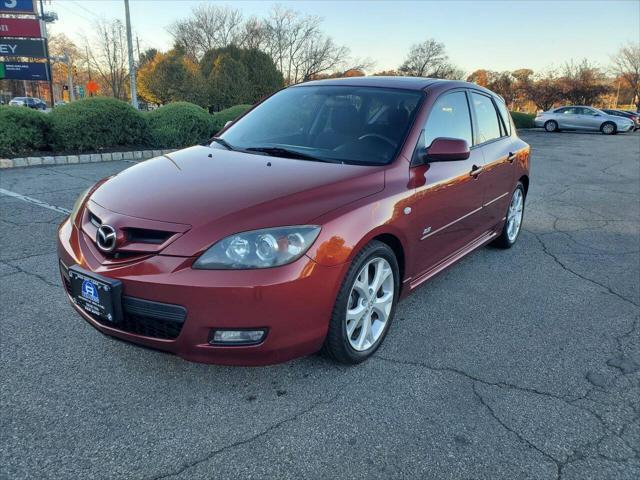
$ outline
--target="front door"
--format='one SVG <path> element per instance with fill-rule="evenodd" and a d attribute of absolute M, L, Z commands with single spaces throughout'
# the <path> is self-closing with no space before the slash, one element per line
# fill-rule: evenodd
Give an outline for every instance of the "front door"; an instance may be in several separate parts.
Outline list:
<path fill-rule="evenodd" d="M 418 178 L 413 199 L 414 219 L 412 223 L 412 234 L 417 244 L 417 265 L 412 266 L 413 274 L 417 276 L 431 269 L 448 256 L 466 245 L 479 236 L 485 223 L 482 217 L 483 187 L 483 174 L 475 175 L 476 170 L 481 172 L 484 160 L 482 152 L 473 148 L 469 159 L 461 161 L 435 162 L 425 165 L 414 167 L 413 176 Z M 433 106 L 422 133 L 421 146 L 429 146 L 435 138 L 443 137 L 463 139 L 473 146 L 472 124 L 467 95 L 463 89 L 445 93 L 437 99 Z"/>

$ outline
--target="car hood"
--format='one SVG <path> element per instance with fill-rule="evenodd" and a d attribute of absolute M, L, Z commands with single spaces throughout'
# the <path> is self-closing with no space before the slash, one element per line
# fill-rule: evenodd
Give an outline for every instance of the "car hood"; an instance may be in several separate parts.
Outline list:
<path fill-rule="evenodd" d="M 107 180 L 92 193 L 91 200 L 107 210 L 127 217 L 188 225 L 189 230 L 163 250 L 162 254 L 188 256 L 197 255 L 217 241 L 233 233 L 268 227 L 305 224 L 327 212 L 384 189 L 384 169 L 380 167 L 347 165 L 256 155 L 201 146 L 196 146 L 148 160 L 123 171 Z"/>

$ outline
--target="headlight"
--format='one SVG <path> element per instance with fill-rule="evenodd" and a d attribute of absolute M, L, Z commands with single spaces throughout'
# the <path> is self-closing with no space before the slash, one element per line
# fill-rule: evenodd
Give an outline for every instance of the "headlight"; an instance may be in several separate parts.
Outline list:
<path fill-rule="evenodd" d="M 321 230 L 319 226 L 309 226 L 305 225 L 264 229 L 240 233 L 229 236 L 213 245 L 200 256 L 192 267 L 196 269 L 254 269 L 281 266 L 292 262 L 303 256 L 313 243 Z"/>
<path fill-rule="evenodd" d="M 73 206 L 69 216 L 71 223 L 75 226 L 77 216 L 79 212 L 80 208 L 87 196 L 92 187 L 90 187 L 83 191 L 80 195 L 76 200 Z"/>

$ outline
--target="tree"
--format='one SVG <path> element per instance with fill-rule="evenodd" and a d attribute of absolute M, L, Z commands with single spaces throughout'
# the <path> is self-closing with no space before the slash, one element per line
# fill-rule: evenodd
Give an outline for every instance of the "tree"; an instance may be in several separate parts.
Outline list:
<path fill-rule="evenodd" d="M 554 72 L 550 72 L 545 75 L 541 75 L 525 84 L 524 88 L 525 88 L 526 97 L 530 100 L 540 109 L 545 111 L 551 109 L 555 104 L 563 99 L 563 91 L 558 79 Z"/>
<path fill-rule="evenodd" d="M 574 104 L 591 105 L 599 101 L 600 97 L 610 90 L 609 86 L 605 84 L 605 79 L 603 74 L 599 68 L 589 63 L 586 58 L 579 63 L 569 62 L 564 65 L 563 70 L 563 75 L 559 81 L 562 88 L 563 95 L 565 99 Z"/>
<path fill-rule="evenodd" d="M 243 64 L 247 73 L 246 79 L 248 84 L 246 95 L 240 103 L 247 104 L 253 103 L 281 88 L 284 84 L 282 75 L 278 70 L 270 57 L 265 53 L 256 49 L 250 49 L 240 48 L 232 45 L 224 48 L 207 51 L 203 56 L 200 65 L 200 70 L 204 78 L 210 79 L 215 66 L 215 62 L 220 56 L 225 55 Z"/>
<path fill-rule="evenodd" d="M 126 99 L 126 85 L 128 77 L 128 58 L 125 28 L 120 20 L 115 19 L 109 22 L 101 21 L 96 24 L 96 32 L 94 42 L 87 46 L 89 66 L 97 72 L 99 79 L 115 98 Z"/>
<path fill-rule="evenodd" d="M 228 54 L 221 54 L 215 59 L 211 73 L 208 78 L 208 93 L 209 105 L 215 110 L 220 110 L 243 103 L 249 95 L 250 86 L 248 80 L 248 73 L 247 69 L 243 63 L 233 58 Z"/>
<path fill-rule="evenodd" d="M 138 68 L 139 68 L 148 62 L 154 59 L 159 52 L 157 49 L 153 48 L 149 48 L 141 53 L 139 56 L 138 62 Z"/>
<path fill-rule="evenodd" d="M 421 43 L 414 44 L 411 48 L 407 57 L 398 70 L 404 75 L 424 77 L 452 79 L 459 79 L 465 74 L 449 62 L 448 56 L 446 53 L 444 44 L 433 39 L 428 39 Z"/>
<path fill-rule="evenodd" d="M 318 75 L 332 70 L 345 68 L 343 64 L 348 60 L 349 51 L 346 47 L 338 45 L 329 37 L 323 34 L 320 29 L 321 19 L 315 16 L 302 16 L 296 11 L 277 6 L 272 9 L 269 17 L 264 20 L 264 30 L 266 37 L 265 50 L 271 57 L 283 75 L 286 84 L 292 84 L 307 80 Z"/>
<path fill-rule="evenodd" d="M 621 78 L 632 92 L 634 102 L 639 110 L 640 108 L 640 43 L 635 44 L 631 43 L 621 48 L 613 58 L 613 70 L 617 76 Z"/>
<path fill-rule="evenodd" d="M 242 14 L 240 10 L 226 6 L 222 7 L 206 4 L 193 8 L 190 19 L 176 21 L 169 29 L 176 42 L 184 48 L 187 55 L 196 60 L 201 59 L 203 54 L 209 50 L 239 44 L 243 31 Z"/>
<path fill-rule="evenodd" d="M 174 49 L 166 53 L 157 53 L 153 59 L 145 63 L 138 72 L 137 83 L 140 96 L 146 101 L 162 105 L 175 101 L 187 101 L 201 105 L 205 103 L 202 88 L 203 82 L 197 65 L 178 48 Z"/>

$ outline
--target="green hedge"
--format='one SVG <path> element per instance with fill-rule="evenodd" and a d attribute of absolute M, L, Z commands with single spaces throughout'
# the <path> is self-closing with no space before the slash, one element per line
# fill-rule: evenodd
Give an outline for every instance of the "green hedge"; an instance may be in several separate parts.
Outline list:
<path fill-rule="evenodd" d="M 234 120 L 242 114 L 251 107 L 251 105 L 241 104 L 225 109 L 213 114 L 213 122 L 212 126 L 214 132 L 221 130 L 224 126 L 226 122 Z"/>
<path fill-rule="evenodd" d="M 514 112 L 510 112 L 516 127 L 517 128 L 534 128 L 534 121 L 535 115 L 521 112 Z"/>
<path fill-rule="evenodd" d="M 207 111 L 196 105 L 186 102 L 176 102 L 161 107 L 156 110 L 146 114 L 150 130 L 152 145 L 156 147 L 169 148 L 178 148 L 195 145 L 204 141 L 211 137 L 214 132 L 213 118 Z"/>
<path fill-rule="evenodd" d="M 16 156 L 33 151 L 42 150 L 47 148 L 47 138 L 49 127 L 48 118 L 46 114 L 25 107 L 11 106 L 0 106 L 0 157 L 9 157 Z"/>
<path fill-rule="evenodd" d="M 79 100 L 56 108 L 47 114 L 22 107 L 0 106 L 0 156 L 5 157 L 17 156 L 41 150 L 51 150 L 57 152 L 81 152 L 122 147 L 137 148 L 180 148 L 201 143 L 223 127 L 226 122 L 235 119 L 252 106 L 238 105 L 211 115 L 199 106 L 186 102 L 171 103 L 151 112 L 145 113 L 138 112 L 126 102 L 106 97 L 96 97 Z"/>
<path fill-rule="evenodd" d="M 147 144 L 149 140 L 149 133 L 147 124 L 143 115 L 126 102 L 111 98 L 100 97 L 77 100 L 69 104 L 57 107 L 50 113 L 51 131 L 51 147 L 55 150 L 87 151 L 124 146 L 141 146 Z"/>

